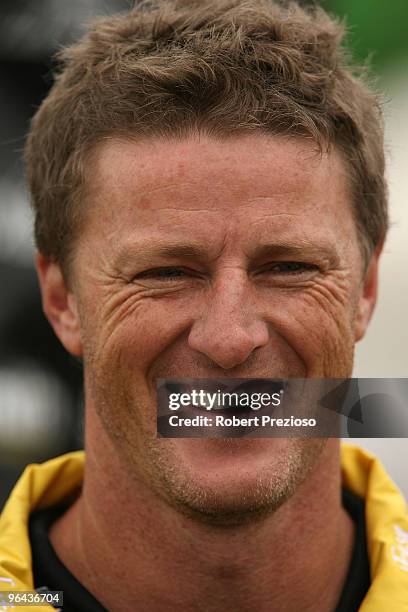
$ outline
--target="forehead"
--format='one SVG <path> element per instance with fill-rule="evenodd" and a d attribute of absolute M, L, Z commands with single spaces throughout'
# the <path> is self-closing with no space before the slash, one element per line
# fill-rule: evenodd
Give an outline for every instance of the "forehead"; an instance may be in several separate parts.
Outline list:
<path fill-rule="evenodd" d="M 220 139 L 198 136 L 177 140 L 152 140 L 144 142 L 114 139 L 104 141 L 95 150 L 88 164 L 86 208 L 89 228 L 106 236 L 120 233 L 120 241 L 134 232 L 139 234 L 152 232 L 156 235 L 177 232 L 201 233 L 207 230 L 212 233 L 233 227 L 258 232 L 259 226 L 273 220 L 273 229 L 282 233 L 335 232 L 353 226 L 351 205 L 344 163 L 336 152 L 319 154 L 314 144 L 306 140 L 257 134 Z"/>

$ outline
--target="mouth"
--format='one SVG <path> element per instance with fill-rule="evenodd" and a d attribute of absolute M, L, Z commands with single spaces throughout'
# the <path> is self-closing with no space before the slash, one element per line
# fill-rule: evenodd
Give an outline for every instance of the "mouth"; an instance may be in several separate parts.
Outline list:
<path fill-rule="evenodd" d="M 206 437 L 219 438 L 242 437 L 247 435 L 259 426 L 260 420 L 267 416 L 281 416 L 285 390 L 288 383 L 281 379 L 251 378 L 244 379 L 233 378 L 229 379 L 159 379 L 157 385 L 158 397 L 157 430 L 160 437 Z"/>
<path fill-rule="evenodd" d="M 194 396 L 195 401 L 183 405 L 181 412 L 198 415 L 217 410 L 217 414 L 230 416 L 234 413 L 238 416 L 254 415 L 254 411 L 262 410 L 262 406 L 258 405 L 254 408 L 251 404 L 251 398 L 263 396 L 275 396 L 279 394 L 283 397 L 287 383 L 281 379 L 267 379 L 263 378 L 237 379 L 185 379 L 165 381 L 164 387 L 169 398 L 171 394 Z M 267 409 L 271 411 L 271 405 Z"/>

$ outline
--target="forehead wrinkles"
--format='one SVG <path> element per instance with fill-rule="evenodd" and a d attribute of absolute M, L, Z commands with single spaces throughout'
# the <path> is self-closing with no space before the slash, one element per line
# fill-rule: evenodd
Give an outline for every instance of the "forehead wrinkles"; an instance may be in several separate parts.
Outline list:
<path fill-rule="evenodd" d="M 230 239 L 246 242 L 266 238 L 265 232 L 283 233 L 288 240 L 302 233 L 303 221 L 315 237 L 331 224 L 339 229 L 344 223 L 344 202 L 338 201 L 347 198 L 343 163 L 338 155 L 324 156 L 320 160 L 312 149 L 295 140 L 287 141 L 257 135 L 250 140 L 240 139 L 235 142 L 210 140 L 204 143 L 196 141 L 155 142 L 109 141 L 94 151 L 89 168 L 91 210 L 100 209 L 89 217 L 95 233 L 108 240 L 111 246 L 127 237 L 162 233 L 165 239 L 186 230 L 190 236 L 207 240 L 212 252 L 223 252 Z M 333 221 L 338 215 L 340 223 Z M 178 155 L 172 155 L 174 147 Z M 320 220 L 316 224 L 316 212 Z"/>
<path fill-rule="evenodd" d="M 277 193 L 289 195 L 298 191 L 314 189 L 319 174 L 326 169 L 315 153 L 298 142 L 276 142 L 269 137 L 258 136 L 233 143 L 229 141 L 189 142 L 137 142 L 109 141 L 102 144 L 95 149 L 88 162 L 88 194 L 100 199 L 108 189 L 111 197 L 122 197 L 124 189 L 135 205 L 146 207 L 176 206 L 181 197 L 185 208 L 194 209 L 197 203 L 188 200 L 190 195 L 199 196 L 201 205 L 208 199 L 208 204 L 216 203 L 219 207 L 231 200 L 252 201 L 270 197 Z"/>

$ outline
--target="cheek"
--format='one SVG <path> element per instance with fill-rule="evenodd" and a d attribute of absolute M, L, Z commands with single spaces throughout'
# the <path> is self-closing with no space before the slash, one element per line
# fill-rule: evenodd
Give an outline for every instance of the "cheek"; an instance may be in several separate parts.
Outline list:
<path fill-rule="evenodd" d="M 284 337 L 286 341 L 294 350 L 305 365 L 308 377 L 347 377 L 351 375 L 354 349 L 353 320 L 353 308 L 347 297 L 351 294 L 344 287 L 335 289 L 327 285 L 316 285 L 302 292 L 288 293 L 275 309 L 271 319 L 273 327 Z"/>
<path fill-rule="evenodd" d="M 103 306 L 92 311 L 92 303 L 89 302 L 87 310 L 89 314 L 83 320 L 84 352 L 85 363 L 97 362 L 98 367 L 114 368 L 124 376 L 136 378 L 143 378 L 154 360 L 164 351 L 187 329 L 191 318 L 190 310 L 183 300 L 140 297 L 131 290 L 112 299 L 100 300 Z"/>
<path fill-rule="evenodd" d="M 156 413 L 152 411 L 151 398 L 151 390 L 146 388 L 144 374 L 154 356 L 161 349 L 169 319 L 161 318 L 155 317 L 155 309 L 140 300 L 135 295 L 122 296 L 122 299 L 108 300 L 93 300 L 99 306 L 92 309 L 92 301 L 88 301 L 87 308 L 83 310 L 82 325 L 84 340 L 85 386 L 88 406 L 93 406 L 108 434 L 123 445 L 124 450 L 142 448 L 146 439 L 154 437 L 156 429 Z"/>

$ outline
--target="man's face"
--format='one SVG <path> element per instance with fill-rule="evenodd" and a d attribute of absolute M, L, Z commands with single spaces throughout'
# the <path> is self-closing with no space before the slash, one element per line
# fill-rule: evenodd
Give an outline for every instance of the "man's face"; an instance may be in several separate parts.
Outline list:
<path fill-rule="evenodd" d="M 233 440 L 156 438 L 156 378 L 225 378 L 350 377 L 352 370 L 354 340 L 358 339 L 357 311 L 362 292 L 362 263 L 352 211 L 345 166 L 337 154 L 319 156 L 308 141 L 256 134 L 218 140 L 202 136 L 183 140 L 139 142 L 109 141 L 98 149 L 89 168 L 86 214 L 73 265 L 74 295 L 77 302 L 84 359 L 87 409 L 95 412 L 132 473 L 177 507 L 209 517 L 238 516 L 278 507 L 303 480 L 325 445 L 321 440 L 281 439 Z"/>

